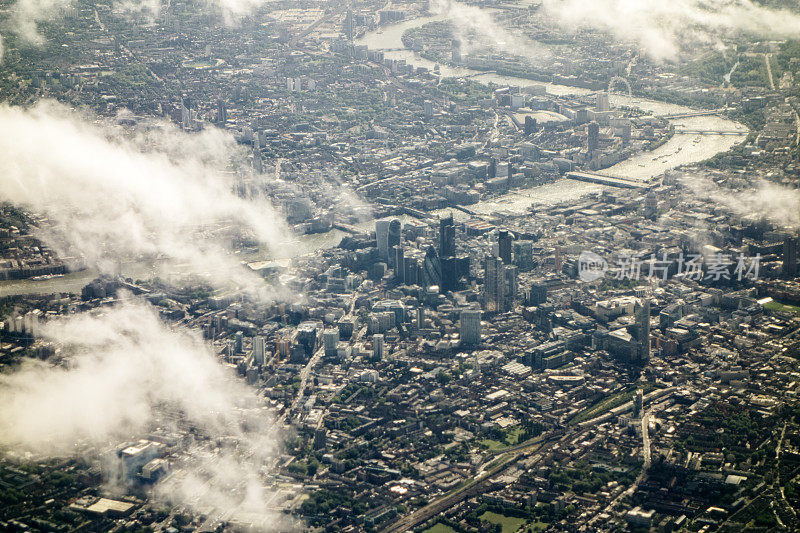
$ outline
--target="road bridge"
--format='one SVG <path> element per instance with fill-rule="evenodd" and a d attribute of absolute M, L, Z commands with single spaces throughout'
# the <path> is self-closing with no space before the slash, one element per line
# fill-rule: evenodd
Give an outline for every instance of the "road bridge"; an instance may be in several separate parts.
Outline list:
<path fill-rule="evenodd" d="M 680 135 L 700 135 L 723 136 L 743 136 L 747 133 L 742 131 L 722 130 L 692 130 L 676 129 L 673 134 Z"/>
<path fill-rule="evenodd" d="M 354 226 L 345 223 L 339 222 L 334 222 L 331 227 L 354 235 L 367 233 L 366 232 Z"/>
<path fill-rule="evenodd" d="M 475 212 L 465 207 L 458 205 L 454 205 L 450 207 L 453 209 L 458 210 L 472 216 L 479 216 Z"/>
<path fill-rule="evenodd" d="M 617 177 L 603 175 L 590 172 L 578 171 L 572 171 L 565 174 L 565 178 L 581 181 L 622 188 L 637 189 L 645 189 L 651 185 L 646 182 Z"/>
<path fill-rule="evenodd" d="M 666 115 L 661 115 L 661 118 L 668 119 L 676 119 L 709 116 L 719 115 L 726 110 L 724 109 L 717 109 L 719 110 L 698 111 L 694 112 L 682 113 Z"/>

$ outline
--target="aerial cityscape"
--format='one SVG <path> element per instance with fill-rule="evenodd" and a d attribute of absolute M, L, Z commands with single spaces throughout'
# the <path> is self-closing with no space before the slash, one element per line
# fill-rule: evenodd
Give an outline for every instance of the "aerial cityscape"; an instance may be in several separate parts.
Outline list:
<path fill-rule="evenodd" d="M 0 0 L 0 532 L 322 532 L 451 533 L 800 531 L 800 2 L 786 0 Z"/>

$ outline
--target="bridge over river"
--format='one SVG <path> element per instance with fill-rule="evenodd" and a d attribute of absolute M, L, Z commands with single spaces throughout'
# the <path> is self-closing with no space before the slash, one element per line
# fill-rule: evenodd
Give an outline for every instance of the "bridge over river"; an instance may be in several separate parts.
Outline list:
<path fill-rule="evenodd" d="M 746 133 L 742 131 L 724 130 L 702 130 L 680 129 L 676 129 L 674 132 L 675 135 L 718 135 L 741 136 Z"/>
<path fill-rule="evenodd" d="M 672 114 L 664 115 L 660 115 L 660 118 L 667 119 L 675 119 L 688 118 L 709 116 L 720 115 L 727 110 L 723 108 L 722 109 L 712 110 L 704 110 L 681 113 Z"/>
<path fill-rule="evenodd" d="M 651 183 L 626 178 L 610 176 L 590 172 L 578 171 L 566 172 L 565 177 L 569 179 L 593 183 L 622 188 L 635 189 L 646 189 L 650 187 Z"/>

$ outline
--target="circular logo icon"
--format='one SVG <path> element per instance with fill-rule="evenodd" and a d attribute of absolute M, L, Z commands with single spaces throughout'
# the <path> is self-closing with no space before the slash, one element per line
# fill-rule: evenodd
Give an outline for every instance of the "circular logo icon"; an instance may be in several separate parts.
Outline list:
<path fill-rule="evenodd" d="M 578 263 L 578 277 L 585 282 L 592 282 L 597 280 L 603 278 L 608 267 L 607 261 L 599 255 L 593 252 L 584 250 L 579 256 Z"/>

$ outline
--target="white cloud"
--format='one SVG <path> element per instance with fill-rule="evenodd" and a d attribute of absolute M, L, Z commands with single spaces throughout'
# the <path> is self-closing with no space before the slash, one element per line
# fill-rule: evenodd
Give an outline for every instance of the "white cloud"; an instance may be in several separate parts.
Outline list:
<path fill-rule="evenodd" d="M 40 23 L 60 17 L 69 9 L 74 7 L 74 0 L 18 0 L 10 7 L 11 19 L 10 29 L 18 34 L 30 44 L 40 45 L 45 41 L 38 28 Z M 266 0 L 201 0 L 201 2 L 218 11 L 227 25 L 234 25 L 243 17 L 251 13 L 263 4 Z M 127 13 L 139 13 L 154 17 L 160 13 L 163 2 L 159 0 L 115 0 L 113 7 Z"/>
<path fill-rule="evenodd" d="M 223 367 L 195 332 L 180 328 L 168 328 L 149 305 L 129 301 L 117 306 L 54 320 L 43 327 L 42 336 L 59 344 L 64 363 L 60 366 L 28 361 L 17 371 L 0 375 L 0 444 L 15 451 L 47 456 L 69 456 L 77 453 L 95 455 L 111 446 L 144 436 L 157 427 L 192 427 L 196 436 L 189 460 L 181 460 L 174 464 L 176 474 L 154 489 L 155 497 L 202 511 L 214 507 L 230 518 L 264 521 L 275 518 L 268 505 L 270 494 L 263 486 L 262 473 L 267 472 L 279 441 L 270 413 L 256 391 L 242 383 L 231 369 Z M 219 447 L 221 438 L 236 445 Z"/>
<path fill-rule="evenodd" d="M 127 302 L 117 306 L 54 320 L 42 326 L 42 337 L 57 343 L 67 364 L 59 366 L 33 361 L 28 362 L 17 372 L 0 375 L 0 442 L 26 449 L 54 454 L 69 453 L 75 443 L 98 445 L 133 438 L 147 431 L 164 409 L 179 409 L 188 421 L 215 435 L 241 435 L 238 421 L 239 409 L 259 404 L 254 391 L 236 379 L 233 372 L 223 367 L 195 332 L 166 326 L 151 307 L 141 303 Z"/>
<path fill-rule="evenodd" d="M 10 17 L 9 30 L 17 34 L 30 44 L 39 45 L 43 44 L 44 39 L 38 30 L 38 24 L 43 21 L 49 20 L 63 15 L 66 9 L 72 5 L 72 0 L 19 0 L 10 7 Z"/>
<path fill-rule="evenodd" d="M 719 186 L 709 178 L 694 176 L 686 176 L 680 181 L 692 191 L 696 197 L 714 201 L 741 217 L 756 215 L 762 216 L 776 226 L 788 227 L 800 230 L 800 189 L 792 188 L 762 179 L 756 180 L 746 188 L 732 189 Z"/>
<path fill-rule="evenodd" d="M 233 284 L 261 287 L 257 279 L 246 273 L 235 257 L 226 250 L 232 234 L 245 231 L 279 254 L 284 252 L 289 233 L 286 224 L 265 198 L 241 199 L 232 192 L 238 174 L 222 170 L 241 154 L 232 136 L 213 127 L 196 134 L 187 134 L 167 122 L 156 122 L 130 133 L 102 122 L 91 122 L 60 104 L 52 102 L 41 102 L 29 109 L 0 106 L 0 188 L 0 198 L 45 215 L 50 222 L 41 235 L 45 242 L 63 255 L 82 254 L 90 264 L 112 273 L 120 262 L 144 257 L 164 259 L 167 270 L 179 266 L 183 273 L 205 275 L 217 286 Z"/>
<path fill-rule="evenodd" d="M 674 60 L 684 51 L 696 51 L 697 46 L 717 45 L 721 34 L 729 35 L 734 32 L 775 39 L 800 37 L 800 14 L 788 10 L 768 8 L 746 0 L 543 0 L 543 10 L 565 29 L 592 28 L 609 32 L 620 41 L 632 41 L 655 60 Z"/>
<path fill-rule="evenodd" d="M 550 55 L 549 51 L 534 41 L 518 33 L 510 31 L 501 24 L 495 21 L 490 11 L 477 6 L 464 4 L 454 0 L 434 0 L 431 5 L 431 12 L 446 15 L 449 22 L 455 26 L 456 34 L 467 49 L 488 45 L 514 55 L 524 56 L 533 61 L 541 60 Z"/>

